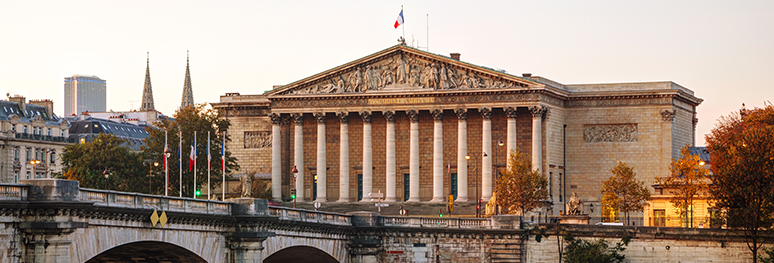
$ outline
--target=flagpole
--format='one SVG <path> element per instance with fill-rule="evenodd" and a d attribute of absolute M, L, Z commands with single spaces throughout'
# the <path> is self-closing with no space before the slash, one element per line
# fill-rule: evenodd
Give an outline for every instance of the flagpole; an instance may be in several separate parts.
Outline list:
<path fill-rule="evenodd" d="M 403 25 L 400 26 L 402 26 L 403 34 L 403 36 L 402 36 L 405 42 L 405 25 L 401 24 Z M 403 5 L 401 5 L 401 15 L 403 11 Z M 404 23 L 405 24 L 405 15 L 404 17 Z"/>
<path fill-rule="evenodd" d="M 168 132 L 165 128 L 165 136 L 164 155 L 165 175 L 165 196 L 168 196 L 169 184 L 168 164 L 168 155 L 167 151 L 168 149 L 167 140 L 168 136 Z"/>
<path fill-rule="evenodd" d="M 226 162 L 225 149 L 225 139 L 226 133 L 224 132 L 223 131 L 222 146 L 221 156 L 222 160 L 222 197 L 221 201 L 225 201 L 225 191 L 226 187 L 225 183 L 226 171 L 226 165 L 225 160 Z"/>
<path fill-rule="evenodd" d="M 210 140 L 210 131 L 208 131 L 207 144 L 207 148 L 208 168 L 207 170 L 208 174 L 208 184 L 207 182 L 208 188 L 208 195 L 207 199 L 210 200 L 211 196 L 210 194 L 211 184 L 211 177 L 210 173 L 211 167 Z"/>
<path fill-rule="evenodd" d="M 196 198 L 197 177 L 196 170 L 197 172 L 196 162 L 197 158 L 198 160 L 198 155 L 196 152 L 196 136 L 197 132 L 195 130 L 194 135 L 194 139 L 192 145 L 193 157 L 193 180 L 193 198 Z"/>
<path fill-rule="evenodd" d="M 179 158 L 179 197 L 182 197 L 182 191 L 183 193 L 182 186 L 182 133 L 180 129 L 179 132 L 179 152 L 178 150 Z"/>

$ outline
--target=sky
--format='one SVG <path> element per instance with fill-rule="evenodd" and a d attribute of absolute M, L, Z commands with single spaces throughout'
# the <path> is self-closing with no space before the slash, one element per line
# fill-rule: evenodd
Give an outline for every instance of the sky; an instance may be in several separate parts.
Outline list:
<path fill-rule="evenodd" d="M 518 75 L 529 73 L 566 84 L 671 81 L 690 89 L 704 101 L 698 108 L 697 145 L 704 145 L 704 137 L 714 126 L 718 118 L 738 110 L 744 102 L 748 108 L 761 107 L 774 97 L 774 89 L 766 80 L 774 70 L 774 1 L 435 1 L 260 1 L 250 0 L 206 1 L 74 1 L 0 0 L 0 91 L 33 99 L 53 99 L 56 115 L 64 113 L 64 78 L 76 74 L 97 76 L 107 81 L 107 109 L 119 111 L 138 109 L 141 101 L 146 65 L 146 52 L 150 52 L 150 69 L 156 109 L 171 116 L 181 103 L 186 61 L 186 51 L 190 51 L 190 67 L 195 103 L 217 102 L 224 93 L 260 94 L 276 85 L 287 84 L 393 46 L 404 32 L 407 43 L 438 54 L 461 53 L 461 60 Z M 392 28 L 403 5 L 405 25 L 399 29 Z"/>

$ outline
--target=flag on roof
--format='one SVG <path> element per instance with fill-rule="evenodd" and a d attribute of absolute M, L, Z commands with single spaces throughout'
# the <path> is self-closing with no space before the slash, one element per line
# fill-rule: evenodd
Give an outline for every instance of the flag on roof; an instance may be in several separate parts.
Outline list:
<path fill-rule="evenodd" d="M 403 24 L 404 23 L 403 10 L 401 10 L 394 25 L 394 28 L 396 28 Z"/>

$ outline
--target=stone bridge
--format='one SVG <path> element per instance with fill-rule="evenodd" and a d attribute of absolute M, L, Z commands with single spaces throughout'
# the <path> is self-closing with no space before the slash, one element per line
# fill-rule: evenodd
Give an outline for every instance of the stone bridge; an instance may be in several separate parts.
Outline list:
<path fill-rule="evenodd" d="M 605 238 L 613 242 L 625 236 L 633 238 L 624 254 L 629 262 L 728 262 L 751 261 L 751 255 L 739 233 L 721 229 L 699 229 L 540 224 L 533 230 L 520 230 L 517 218 L 510 216 L 487 218 L 391 217 L 369 212 L 336 213 L 269 206 L 265 199 L 234 199 L 224 202 L 79 188 L 76 181 L 48 179 L 23 181 L 19 184 L 0 184 L 0 263 L 41 262 L 154 262 L 444 262 L 558 262 L 562 243 L 556 235 L 572 235 L 586 239 Z M 774 243 L 774 238 L 765 241 Z"/>

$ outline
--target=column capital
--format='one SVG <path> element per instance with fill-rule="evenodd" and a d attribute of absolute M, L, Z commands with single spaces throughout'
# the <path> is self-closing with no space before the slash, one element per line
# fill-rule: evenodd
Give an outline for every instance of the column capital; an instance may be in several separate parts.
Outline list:
<path fill-rule="evenodd" d="M 384 111 L 382 112 L 387 121 L 387 122 L 392 123 L 396 122 L 395 121 L 395 111 L 389 110 L 388 111 Z"/>
<path fill-rule="evenodd" d="M 313 113 L 313 115 L 316 119 L 319 124 L 325 124 L 327 119 L 326 116 L 327 115 L 323 112 L 319 112 L 317 113 Z"/>
<path fill-rule="evenodd" d="M 467 109 L 463 108 L 459 108 L 455 110 L 455 114 L 457 115 L 459 120 L 467 120 L 467 113 L 468 113 Z"/>
<path fill-rule="evenodd" d="M 671 122 L 674 120 L 675 116 L 675 111 L 673 110 L 664 110 L 660 112 L 661 114 L 662 120 L 665 121 Z"/>
<path fill-rule="evenodd" d="M 363 120 L 364 123 L 371 123 L 372 112 L 368 111 L 363 111 L 359 112 L 360 115 Z"/>
<path fill-rule="evenodd" d="M 280 125 L 282 122 L 281 114 L 277 113 L 270 113 L 269 116 L 273 125 Z"/>
<path fill-rule="evenodd" d="M 441 109 L 435 109 L 431 111 L 431 113 L 433 117 L 434 121 L 442 121 L 443 119 L 443 110 Z"/>
<path fill-rule="evenodd" d="M 533 119 L 542 118 L 540 119 L 545 118 L 548 111 L 548 107 L 541 105 L 537 105 L 539 106 L 533 106 L 529 107 L 529 109 L 533 117 Z"/>
<path fill-rule="evenodd" d="M 293 118 L 296 125 L 303 125 L 304 121 L 303 114 L 301 113 L 292 113 L 291 116 L 291 118 Z"/>
<path fill-rule="evenodd" d="M 487 120 L 491 120 L 492 116 L 492 109 L 488 107 L 482 107 L 484 108 L 480 108 L 479 111 L 484 119 Z"/>
<path fill-rule="evenodd" d="M 699 120 L 695 115 L 694 113 L 693 122 L 693 128 L 695 129 L 699 121 Z"/>
<path fill-rule="evenodd" d="M 513 119 L 517 118 L 517 112 L 516 108 L 512 107 L 508 107 L 504 108 L 505 113 L 507 116 L 507 118 Z"/>
<path fill-rule="evenodd" d="M 348 117 L 349 113 L 347 112 L 337 112 L 336 115 L 339 119 L 342 124 L 347 124 L 348 122 Z"/>
<path fill-rule="evenodd" d="M 420 122 L 419 121 L 419 111 L 417 110 L 408 110 L 406 112 L 409 117 L 411 122 L 414 123 Z"/>

